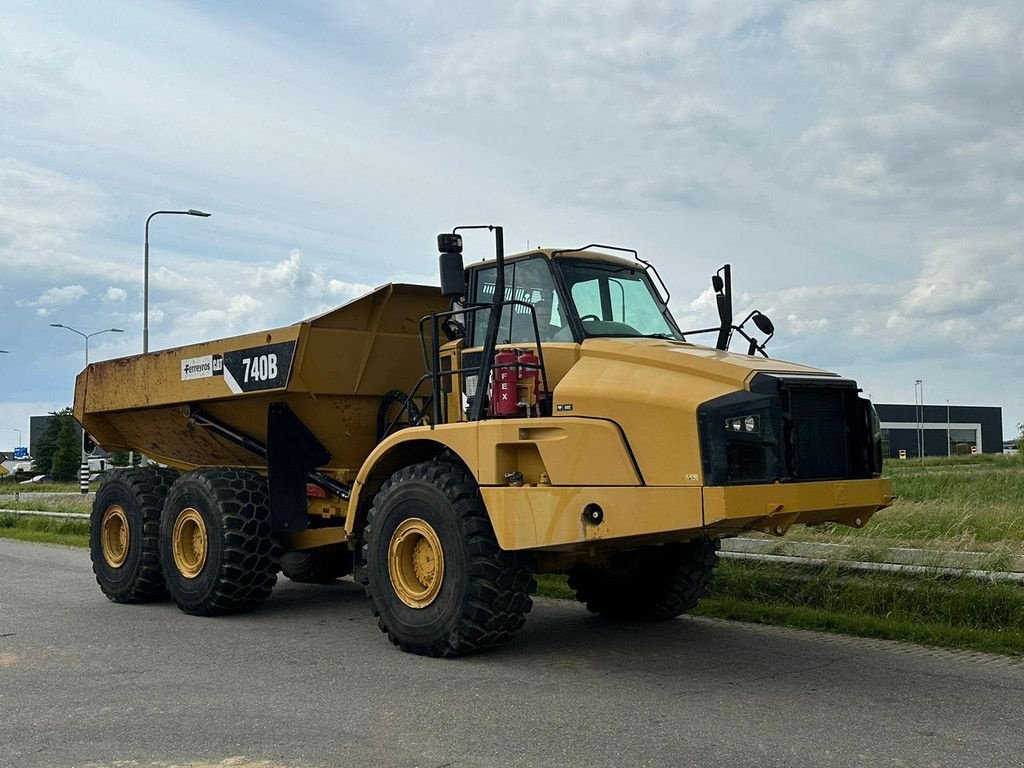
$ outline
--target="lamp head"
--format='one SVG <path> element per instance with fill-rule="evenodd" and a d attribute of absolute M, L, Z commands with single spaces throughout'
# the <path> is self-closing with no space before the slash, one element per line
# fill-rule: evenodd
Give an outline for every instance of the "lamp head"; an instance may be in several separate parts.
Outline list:
<path fill-rule="evenodd" d="M 195 209 L 188 209 L 187 214 L 189 215 L 203 217 L 209 217 L 213 214 Z"/>

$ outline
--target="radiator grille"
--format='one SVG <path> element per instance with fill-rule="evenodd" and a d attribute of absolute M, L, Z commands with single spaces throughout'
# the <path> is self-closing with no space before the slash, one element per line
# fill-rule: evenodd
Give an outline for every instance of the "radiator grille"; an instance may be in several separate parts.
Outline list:
<path fill-rule="evenodd" d="M 789 406 L 791 422 L 791 472 L 793 477 L 800 480 L 838 478 L 849 475 L 848 438 L 844 390 L 828 388 L 795 388 L 790 389 Z"/>

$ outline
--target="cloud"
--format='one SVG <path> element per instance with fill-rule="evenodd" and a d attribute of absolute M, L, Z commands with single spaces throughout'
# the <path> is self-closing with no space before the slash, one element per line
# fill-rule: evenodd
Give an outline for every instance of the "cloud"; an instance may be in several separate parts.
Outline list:
<path fill-rule="evenodd" d="M 55 308 L 69 306 L 75 304 L 88 293 L 87 289 L 80 285 L 69 285 L 62 287 L 57 287 L 49 289 L 33 300 L 20 299 L 16 302 L 16 306 L 23 307 L 35 307 L 37 316 L 46 317 L 51 315 Z"/>
<path fill-rule="evenodd" d="M 32 253 L 42 250 L 51 250 L 65 245 L 83 232 L 103 221 L 109 211 L 109 201 L 106 195 L 90 182 L 75 179 L 61 172 L 45 168 L 27 161 L 10 158 L 0 158 L 0 266 L 23 269 L 33 265 Z"/>
<path fill-rule="evenodd" d="M 116 287 L 108 287 L 103 295 L 103 301 L 108 303 L 115 302 L 121 302 L 125 301 L 127 297 L 127 293 L 124 289 Z"/>

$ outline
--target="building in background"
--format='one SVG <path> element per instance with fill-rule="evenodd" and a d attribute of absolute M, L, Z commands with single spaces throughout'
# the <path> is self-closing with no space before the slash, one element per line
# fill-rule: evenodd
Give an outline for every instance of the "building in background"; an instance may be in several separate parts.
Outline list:
<path fill-rule="evenodd" d="M 38 452 L 38 441 L 45 432 L 48 424 L 53 417 L 52 415 L 30 416 L 29 433 L 30 437 L 29 442 L 29 452 L 31 456 L 36 456 Z M 76 422 L 74 422 L 74 428 L 79 441 L 81 440 L 81 426 Z"/>
<path fill-rule="evenodd" d="M 922 443 L 924 456 L 968 455 L 975 453 L 1003 453 L 1002 415 L 1000 407 L 948 405 L 881 404 L 876 402 L 875 407 L 881 422 L 882 434 L 882 450 L 884 458 L 900 458 L 903 450 L 905 458 L 916 458 L 922 455 Z"/>

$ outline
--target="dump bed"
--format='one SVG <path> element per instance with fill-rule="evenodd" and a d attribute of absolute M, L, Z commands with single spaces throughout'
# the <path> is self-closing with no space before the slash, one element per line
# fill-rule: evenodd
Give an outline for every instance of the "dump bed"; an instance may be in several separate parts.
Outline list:
<path fill-rule="evenodd" d="M 410 392 L 425 371 L 418 326 L 422 316 L 448 308 L 437 287 L 390 283 L 327 313 L 290 326 L 91 364 L 76 379 L 74 415 L 106 450 L 134 450 L 177 469 L 224 465 L 261 466 L 255 455 L 190 422 L 189 415 L 196 408 L 257 440 L 266 441 L 268 404 L 284 401 L 333 456 L 329 468 L 341 470 L 358 468 L 377 442 L 376 419 L 381 397 L 392 388 Z"/>

